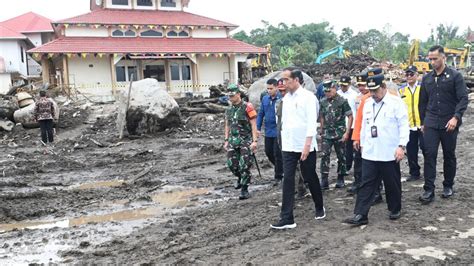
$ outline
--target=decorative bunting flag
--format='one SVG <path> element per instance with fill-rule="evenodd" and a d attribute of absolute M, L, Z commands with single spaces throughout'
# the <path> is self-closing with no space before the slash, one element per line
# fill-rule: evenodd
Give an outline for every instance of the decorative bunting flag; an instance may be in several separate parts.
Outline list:
<path fill-rule="evenodd" d="M 105 55 L 103 53 L 98 53 L 99 58 L 101 58 Z"/>
<path fill-rule="evenodd" d="M 68 58 L 72 58 L 73 54 L 69 53 L 67 54 L 66 54 Z"/>
<path fill-rule="evenodd" d="M 97 30 L 100 26 L 99 24 L 95 24 L 94 26 Z"/>
<path fill-rule="evenodd" d="M 82 58 L 86 58 L 87 57 L 87 53 L 83 53 L 81 54 Z"/>
<path fill-rule="evenodd" d="M 48 58 L 51 58 L 55 55 L 53 53 L 49 53 L 48 56 Z"/>
<path fill-rule="evenodd" d="M 64 27 L 67 28 L 69 27 L 69 24 L 64 24 Z"/>

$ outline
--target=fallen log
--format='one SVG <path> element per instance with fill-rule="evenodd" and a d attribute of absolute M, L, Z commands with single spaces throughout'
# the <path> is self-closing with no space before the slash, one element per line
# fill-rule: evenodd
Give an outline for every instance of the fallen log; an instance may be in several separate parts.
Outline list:
<path fill-rule="evenodd" d="M 213 113 L 223 113 L 225 112 L 227 108 L 223 106 L 217 104 L 209 103 L 205 103 L 204 105 L 207 109 Z"/>
<path fill-rule="evenodd" d="M 189 101 L 185 104 L 188 106 L 193 106 L 206 103 L 216 103 L 220 100 L 217 98 L 208 98 L 210 99 L 206 99 L 198 100 Z"/>

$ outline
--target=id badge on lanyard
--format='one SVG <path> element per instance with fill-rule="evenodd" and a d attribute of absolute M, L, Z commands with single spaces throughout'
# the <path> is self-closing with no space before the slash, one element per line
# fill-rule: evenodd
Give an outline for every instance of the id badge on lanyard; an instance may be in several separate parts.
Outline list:
<path fill-rule="evenodd" d="M 377 138 L 378 136 L 378 130 L 376 124 L 375 126 L 375 122 L 384 104 L 384 102 L 382 102 L 382 104 L 377 113 L 375 114 L 375 104 L 373 106 L 373 112 L 375 115 L 373 121 L 374 123 L 374 124 L 371 128 L 371 137 L 373 138 Z"/>

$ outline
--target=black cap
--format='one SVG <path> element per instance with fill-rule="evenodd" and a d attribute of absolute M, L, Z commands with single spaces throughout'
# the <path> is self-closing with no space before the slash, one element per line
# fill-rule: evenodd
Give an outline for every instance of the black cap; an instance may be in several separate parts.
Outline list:
<path fill-rule="evenodd" d="M 348 86 L 350 85 L 351 79 L 349 76 L 341 76 L 339 84 L 340 84 L 344 86 Z"/>
<path fill-rule="evenodd" d="M 336 81 L 332 80 L 325 80 L 327 81 L 323 81 L 323 90 L 325 91 L 329 91 L 331 88 L 336 87 L 337 84 Z"/>
<path fill-rule="evenodd" d="M 377 74 L 379 75 L 369 76 L 367 79 L 367 86 L 369 90 L 374 90 L 378 89 L 383 82 L 384 80 L 384 75 L 382 74 Z"/>
<path fill-rule="evenodd" d="M 408 72 L 417 73 L 418 71 L 417 67 L 413 65 L 410 65 L 410 67 L 409 65 L 405 71 L 406 72 Z"/>
<path fill-rule="evenodd" d="M 367 85 L 367 76 L 368 78 L 367 72 L 363 72 L 365 73 L 362 73 L 356 76 L 356 79 L 357 85 Z"/>
<path fill-rule="evenodd" d="M 383 72 L 382 68 L 372 68 L 374 69 L 369 69 L 367 72 L 368 77 L 378 75 L 383 73 Z"/>

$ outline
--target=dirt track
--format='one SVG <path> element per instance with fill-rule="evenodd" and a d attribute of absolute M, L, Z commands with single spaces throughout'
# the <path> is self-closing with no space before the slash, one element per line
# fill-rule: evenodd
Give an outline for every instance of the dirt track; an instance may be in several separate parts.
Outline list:
<path fill-rule="evenodd" d="M 441 177 L 437 179 L 438 188 L 436 201 L 429 206 L 421 206 L 416 200 L 422 189 L 422 182 L 403 183 L 403 217 L 397 221 L 388 221 L 385 203 L 371 208 L 368 226 L 360 228 L 346 226 L 340 222 L 352 214 L 354 199 L 342 190 L 331 190 L 323 194 L 328 215 L 325 221 L 315 221 L 312 203 L 309 198 L 296 202 L 295 217 L 298 226 L 295 230 L 280 232 L 271 231 L 269 224 L 277 220 L 281 198 L 280 188 L 271 186 L 272 169 L 264 157 L 262 141 L 258 152 L 263 178 L 254 178 L 250 200 L 238 201 L 238 192 L 231 187 L 233 179 L 225 167 L 224 152 L 221 147 L 222 133 L 222 117 L 218 115 L 198 115 L 187 118 L 183 128 L 165 132 L 159 136 L 120 140 L 116 138 L 116 133 L 110 126 L 115 120 L 106 114 L 113 113 L 113 106 L 93 106 L 60 129 L 54 154 L 43 155 L 38 143 L 39 129 L 22 131 L 14 137 L 0 133 L 0 264 L 64 262 L 75 263 L 238 263 L 353 263 L 416 263 L 473 263 L 474 205 L 472 198 L 474 187 L 473 166 L 469 159 L 474 157 L 473 141 L 474 119 L 472 108 L 467 111 L 457 150 L 458 170 L 455 197 L 446 201 L 440 198 Z"/>

